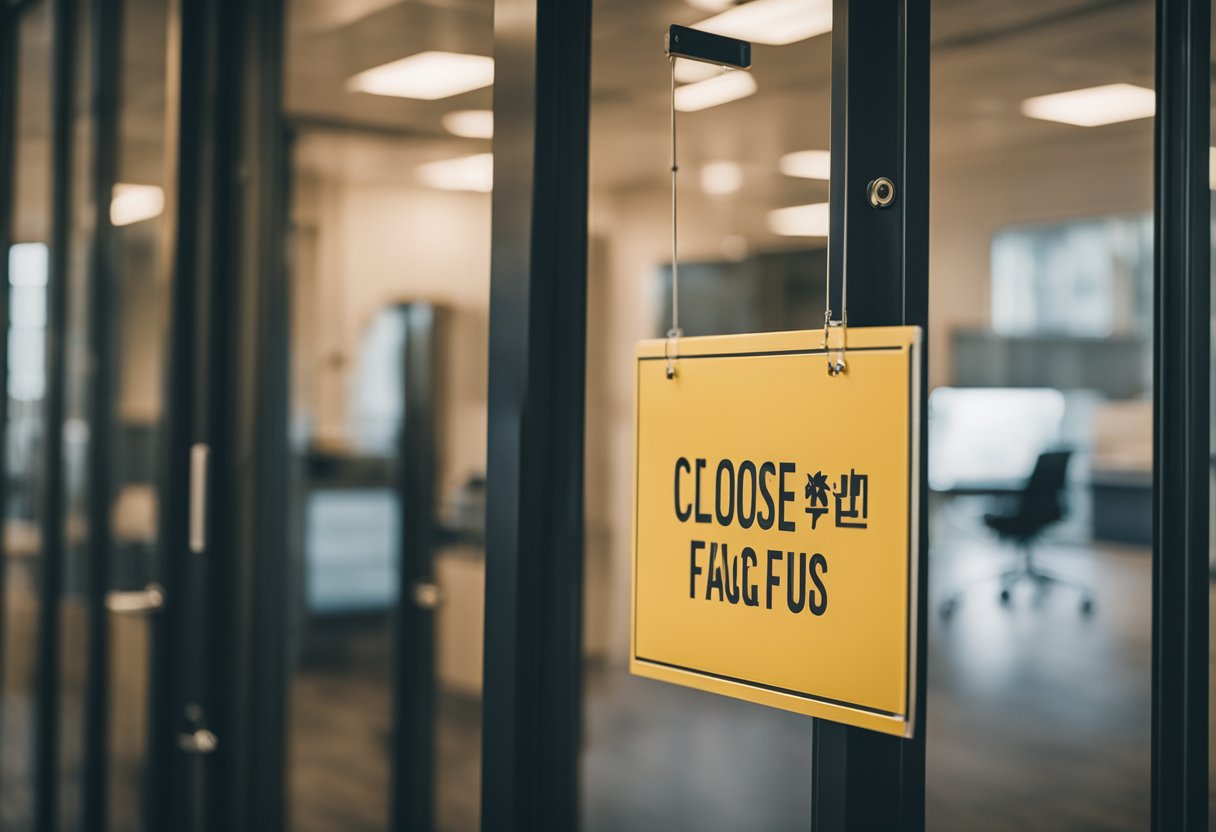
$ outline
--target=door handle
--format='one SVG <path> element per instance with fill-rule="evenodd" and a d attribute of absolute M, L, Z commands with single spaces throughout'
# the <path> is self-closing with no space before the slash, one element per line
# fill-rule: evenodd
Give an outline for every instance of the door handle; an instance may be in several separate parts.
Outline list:
<path fill-rule="evenodd" d="M 144 590 L 128 591 L 112 591 L 107 593 L 105 597 L 105 606 L 109 612 L 128 615 L 149 614 L 158 612 L 163 608 L 165 599 L 162 587 L 155 583 L 149 583 Z"/>
<path fill-rule="evenodd" d="M 218 746 L 218 738 L 213 732 L 205 728 L 200 728 L 194 731 L 179 734 L 177 742 L 179 749 L 186 753 L 200 755 L 207 755 L 216 751 Z"/>
<path fill-rule="evenodd" d="M 438 585 L 430 581 L 421 580 L 410 584 L 410 596 L 415 605 L 421 609 L 428 610 L 436 610 L 441 604 L 444 596 Z"/>
<path fill-rule="evenodd" d="M 186 729 L 178 734 L 177 741 L 178 748 L 185 753 L 196 755 L 208 755 L 214 753 L 218 746 L 218 736 L 208 728 L 206 716 L 202 707 L 196 703 L 190 703 L 185 706 L 183 715 Z"/>

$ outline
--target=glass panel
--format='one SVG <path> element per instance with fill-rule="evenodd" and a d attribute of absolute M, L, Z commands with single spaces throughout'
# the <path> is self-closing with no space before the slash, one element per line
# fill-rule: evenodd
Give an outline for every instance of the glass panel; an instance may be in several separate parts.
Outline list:
<path fill-rule="evenodd" d="M 68 252 L 66 266 L 66 303 L 63 446 L 63 528 L 64 556 L 60 610 L 60 784 L 58 796 L 59 829 L 66 831 L 79 828 L 83 822 L 85 686 L 88 671 L 88 608 L 89 560 L 92 550 L 88 516 L 88 465 L 92 371 L 90 311 L 91 275 L 90 249 L 94 233 L 93 155 L 96 132 L 91 109 L 90 1 L 76 4 L 75 56 L 76 72 L 73 109 Z"/>
<path fill-rule="evenodd" d="M 1142 830 L 1149 826 L 1152 413 L 1151 394 L 1154 5 L 1146 0 L 1110 5 L 984 2 L 935 4 L 932 54 L 929 467 L 931 525 L 927 828 L 940 830 L 1048 828 Z"/>
<path fill-rule="evenodd" d="M 30 828 L 33 821 L 33 762 L 40 575 L 42 550 L 40 528 L 43 443 L 43 405 L 45 393 L 44 339 L 50 229 L 50 67 L 51 15 L 49 2 L 39 2 L 26 9 L 18 20 L 18 39 L 13 211 L 11 232 L 12 246 L 4 255 L 8 258 L 10 302 L 8 412 L 4 427 L 5 473 L 3 643 L 3 698 L 0 703 L 0 826 L 17 830 Z"/>
<path fill-rule="evenodd" d="M 108 496 L 112 543 L 109 584 L 112 591 L 139 591 L 158 578 L 157 550 L 158 454 L 164 421 L 163 392 L 167 354 L 169 285 L 160 261 L 163 235 L 166 71 L 168 0 L 125 0 L 121 14 L 123 22 L 119 105 L 117 184 L 108 198 L 114 237 L 113 284 L 99 299 L 108 328 L 111 392 L 110 455 L 113 465 Z M 150 624 L 148 616 L 111 614 L 109 644 L 109 821 L 112 832 L 142 829 L 149 698 Z"/>
<path fill-rule="evenodd" d="M 447 831 L 478 828 L 484 556 L 483 535 L 489 285 L 493 2 L 407 3 L 377 0 L 340 4 L 293 0 L 288 5 L 286 108 L 294 131 L 291 191 L 291 433 L 296 461 L 290 551 L 289 627 L 288 816 L 291 830 L 387 830 L 393 787 L 392 746 L 412 742 L 395 723 L 394 702 L 412 686 L 434 683 L 434 827 Z M 422 301 L 434 305 L 437 326 L 426 347 L 435 350 L 438 378 L 433 398 L 423 401 L 436 425 L 435 507 L 402 507 L 395 487 L 401 476 L 402 413 L 407 397 L 420 392 L 402 372 L 404 305 Z M 430 568 L 443 600 L 435 610 L 434 666 L 393 669 L 417 593 L 402 591 L 401 544 L 413 511 L 434 511 L 439 528 Z M 434 63 L 416 75 L 408 62 L 392 73 L 378 68 L 425 52 Z M 429 88 L 461 76 L 461 87 Z"/>
<path fill-rule="evenodd" d="M 670 325 L 671 234 L 669 64 L 663 53 L 663 32 L 671 22 L 754 39 L 752 71 L 745 73 L 682 60 L 677 63 L 678 97 L 692 103 L 678 114 L 680 283 L 680 324 L 687 336 L 823 327 L 826 268 L 831 40 L 831 3 L 809 0 L 784 19 L 780 0 L 756 0 L 735 10 L 734 21 L 711 18 L 734 3 L 705 0 L 683 3 L 636 0 L 595 0 L 593 6 L 589 281 L 587 350 L 585 634 L 583 824 L 589 832 L 625 829 L 784 830 L 810 827 L 811 721 L 804 717 L 633 676 L 628 673 L 633 491 L 634 342 L 662 336 Z M 698 97 L 720 84 L 736 86 L 743 96 L 698 110 Z M 753 15 L 747 35 L 735 30 L 743 11 Z"/>

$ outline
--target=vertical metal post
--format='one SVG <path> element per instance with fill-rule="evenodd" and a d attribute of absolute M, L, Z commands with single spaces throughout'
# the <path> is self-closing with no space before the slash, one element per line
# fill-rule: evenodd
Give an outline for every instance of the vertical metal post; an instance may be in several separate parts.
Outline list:
<path fill-rule="evenodd" d="M 34 827 L 37 832 L 54 832 L 57 822 L 59 771 L 60 602 L 65 551 L 63 520 L 63 432 L 68 261 L 71 232 L 72 139 L 74 114 L 75 50 L 76 17 L 74 0 L 55 0 L 52 6 L 51 85 L 51 222 L 46 295 L 45 370 L 42 473 L 39 501 L 42 546 L 37 665 L 34 771 L 36 789 Z"/>
<path fill-rule="evenodd" d="M 199 0 L 171 0 L 169 10 L 166 98 L 166 189 L 162 270 L 170 292 L 167 359 L 164 386 L 164 427 L 158 455 L 158 557 L 166 603 L 152 623 L 149 734 L 145 795 L 147 803 L 146 827 L 196 832 L 202 827 L 198 786 L 204 762 L 180 748 L 177 741 L 187 730 L 185 710 L 201 693 L 203 650 L 199 611 L 208 588 L 204 585 L 206 553 L 193 553 L 189 544 L 189 491 L 192 444 L 207 439 L 205 400 L 201 393 L 213 368 L 205 361 L 212 255 L 211 212 L 214 196 L 214 64 L 207 61 L 207 49 L 212 39 L 214 7 Z"/>
<path fill-rule="evenodd" d="M 929 0 L 835 0 L 832 41 L 832 98 L 829 269 L 834 295 L 830 305 L 839 317 L 843 304 L 839 291 L 848 275 L 848 323 L 853 326 L 928 324 L 928 202 Z M 921 500 L 917 619 L 917 684 L 915 692 L 915 738 L 905 740 L 819 720 L 814 725 L 812 772 L 812 828 L 818 832 L 877 830 L 916 832 L 924 829 L 928 553 L 926 500 Z M 887 208 L 874 208 L 867 197 L 867 185 L 879 177 L 889 177 L 895 184 L 895 201 Z M 927 494 L 926 468 L 922 450 L 920 490 Z M 925 412 L 921 406 L 921 449 L 926 447 Z M 922 376 L 927 371 L 927 342 L 922 354 Z"/>
<path fill-rule="evenodd" d="M 8 345 L 10 324 L 9 303 L 9 253 L 12 243 L 12 207 L 14 202 L 15 162 L 18 29 L 18 12 L 12 8 L 0 13 L 0 527 L 7 516 L 8 484 L 7 447 L 8 405 Z M 0 533 L 0 690 L 4 683 L 6 628 L 8 617 L 7 573 L 8 553 L 4 534 Z M 3 725 L 3 704 L 0 696 L 0 725 Z M 3 746 L 3 733 L 0 731 L 0 750 Z M 4 797 L 0 785 L 0 800 Z"/>
<path fill-rule="evenodd" d="M 228 259 L 219 264 L 221 282 L 216 297 L 212 339 L 219 351 L 220 378 L 229 380 L 215 387 L 213 407 L 223 431 L 215 435 L 216 485 L 212 534 L 219 544 L 210 556 L 222 564 L 206 612 L 215 634 L 207 665 L 209 677 L 218 688 L 214 723 L 222 745 L 214 767 L 215 809 L 208 818 L 209 830 L 275 832 L 284 828 L 286 692 L 287 681 L 286 616 L 287 524 L 290 457 L 287 434 L 289 419 L 289 285 L 286 255 L 290 177 L 281 109 L 285 3 L 281 0 L 252 3 L 228 0 L 219 56 L 231 64 L 222 95 L 231 102 L 225 140 L 235 145 L 228 162 L 217 174 L 227 190 L 217 198 L 216 216 L 226 218 L 230 241 Z"/>
<path fill-rule="evenodd" d="M 84 832 L 105 832 L 108 822 L 108 730 L 110 678 L 109 617 L 104 600 L 110 583 L 111 547 L 110 509 L 114 482 L 111 450 L 114 404 L 117 392 L 113 383 L 113 312 L 115 251 L 114 228 L 110 221 L 110 196 L 117 178 L 119 90 L 122 47 L 122 0 L 96 0 L 92 4 L 90 22 L 92 68 L 91 111 L 95 127 L 94 168 L 92 172 L 94 227 L 89 258 L 90 353 L 92 358 L 90 401 L 90 439 L 88 449 L 88 522 L 90 545 L 87 583 L 88 651 L 85 699 L 82 817 Z"/>
<path fill-rule="evenodd" d="M 398 455 L 397 482 L 402 524 L 400 555 L 400 590 L 394 627 L 393 722 L 392 777 L 390 827 L 391 832 L 429 831 L 434 827 L 435 679 L 435 604 L 416 592 L 434 582 L 432 557 L 435 537 L 435 414 L 439 373 L 436 337 L 442 326 L 440 311 L 429 304 L 417 303 L 402 307 L 406 320 L 402 388 L 405 392 L 404 415 Z"/>
<path fill-rule="evenodd" d="M 1210 430 L 1210 197 L 1208 179 L 1210 84 L 1210 3 L 1206 0 L 1158 0 L 1156 54 L 1158 104 L 1155 153 L 1154 496 L 1152 715 L 1152 828 L 1158 832 L 1207 829 L 1209 579 L 1208 575 Z"/>
<path fill-rule="evenodd" d="M 583 458 L 585 350 L 590 0 L 498 0 L 495 12 L 495 140 L 490 327 L 486 617 L 483 715 L 482 829 L 491 832 L 524 829 L 575 829 L 578 825 L 583 535 Z"/>

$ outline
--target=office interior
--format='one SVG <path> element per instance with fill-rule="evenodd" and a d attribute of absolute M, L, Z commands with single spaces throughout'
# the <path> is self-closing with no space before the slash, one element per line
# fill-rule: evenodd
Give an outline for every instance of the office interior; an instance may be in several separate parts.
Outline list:
<path fill-rule="evenodd" d="M 1150 2 L 934 0 L 932 26 L 929 389 L 930 578 L 927 828 L 1144 830 L 1149 811 L 1154 5 Z M 489 0 L 286 0 L 283 112 L 287 128 L 290 370 L 286 623 L 286 819 L 292 831 L 389 829 L 395 687 L 413 683 L 391 672 L 400 604 L 427 604 L 435 610 L 435 829 L 472 830 L 479 825 L 493 124 L 494 3 Z M 670 69 L 661 40 L 667 23 L 716 26 L 756 43 L 749 74 L 680 61 L 675 67 L 679 168 L 680 322 L 686 336 L 822 327 L 827 266 L 831 3 L 772 0 L 594 0 L 587 337 L 582 823 L 587 830 L 790 829 L 806 825 L 812 729 L 808 719 L 628 675 L 635 341 L 665 334 L 671 315 Z M 167 0 L 124 0 L 118 183 L 111 204 L 121 284 L 105 305 L 115 339 L 112 475 L 112 669 L 107 829 L 141 830 L 147 744 L 149 620 L 137 611 L 157 577 L 157 434 L 163 427 L 169 291 L 164 272 Z M 38 0 L 21 9 L 9 303 L 0 782 L 0 828 L 33 829 L 32 737 L 41 560 L 37 507 L 46 387 L 45 288 L 51 217 L 50 2 Z M 82 589 L 88 548 L 73 544 L 74 486 L 90 436 L 80 434 L 86 348 L 68 340 L 64 471 L 69 501 L 63 602 L 59 829 L 81 824 Z M 417 336 L 434 359 L 435 583 L 398 590 L 399 546 L 406 522 L 395 486 L 408 388 L 402 348 Z M 1057 510 L 1012 533 L 993 516 L 1016 517 L 1042 453 L 1069 451 L 1060 479 L 1043 486 Z M 1001 580 L 1030 546 L 1036 567 L 1080 585 Z M 69 297 L 69 332 L 87 331 L 86 299 Z M 1094 88 L 1098 98 L 1061 102 L 1050 95 Z M 847 431 L 827 413 L 819 430 Z M 769 5 L 773 18 L 742 14 Z"/>

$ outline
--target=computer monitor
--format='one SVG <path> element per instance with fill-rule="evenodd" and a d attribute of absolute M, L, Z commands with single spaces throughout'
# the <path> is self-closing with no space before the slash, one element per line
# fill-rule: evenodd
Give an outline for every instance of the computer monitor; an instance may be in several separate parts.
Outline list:
<path fill-rule="evenodd" d="M 1065 409 L 1065 397 L 1059 390 L 1044 388 L 961 388 L 939 387 L 930 394 L 928 409 L 928 476 L 930 488 L 936 492 L 1018 482 L 1028 477 L 1038 456 L 1043 450 L 1060 443 Z"/>

